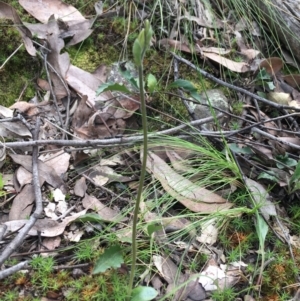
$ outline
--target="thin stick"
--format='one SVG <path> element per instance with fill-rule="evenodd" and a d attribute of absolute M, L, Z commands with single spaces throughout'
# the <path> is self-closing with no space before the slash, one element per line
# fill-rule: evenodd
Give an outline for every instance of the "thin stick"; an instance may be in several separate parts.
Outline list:
<path fill-rule="evenodd" d="M 8 62 L 15 54 L 16 53 L 17 53 L 19 49 L 23 46 L 23 42 L 21 45 L 19 45 L 17 49 L 8 57 L 0 67 L 0 69 L 1 71 Z"/>
<path fill-rule="evenodd" d="M 42 198 L 40 185 L 39 181 L 38 160 L 38 146 L 33 146 L 32 163 L 32 167 L 33 185 L 35 196 L 35 200 L 36 208 L 34 212 L 30 217 L 28 221 L 15 237 L 6 247 L 0 255 L 0 267 L 4 262 L 22 243 L 26 237 L 26 236 L 37 220 L 41 214 L 43 209 L 42 206 Z M 32 131 L 33 139 L 37 139 L 39 131 L 40 122 L 40 118 L 38 116 L 35 128 Z M 2 273 L 7 273 L 7 270 L 5 270 L 0 272 L 0 280 Z M 15 270 L 11 269 L 12 273 Z"/>

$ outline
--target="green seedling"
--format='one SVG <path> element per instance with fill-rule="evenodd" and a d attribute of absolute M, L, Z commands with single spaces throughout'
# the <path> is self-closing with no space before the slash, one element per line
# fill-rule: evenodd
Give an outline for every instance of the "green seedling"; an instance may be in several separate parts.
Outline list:
<path fill-rule="evenodd" d="M 116 246 L 111 246 L 110 248 L 106 249 L 104 253 L 99 257 L 97 262 L 93 271 L 93 274 L 102 273 L 106 271 L 107 269 L 112 268 L 116 269 L 121 267 L 121 264 L 124 263 L 123 257 L 122 254 L 122 248 L 118 245 L 114 245 Z"/>
<path fill-rule="evenodd" d="M 141 111 L 143 131 L 143 157 L 136 203 L 133 216 L 132 235 L 132 263 L 128 289 L 128 300 L 151 300 L 157 296 L 157 291 L 150 287 L 138 287 L 133 290 L 133 286 L 136 268 L 137 252 L 137 243 L 136 239 L 137 235 L 137 229 L 139 208 L 142 197 L 144 182 L 146 171 L 146 166 L 148 146 L 148 137 L 147 117 L 144 85 L 143 72 L 143 61 L 146 51 L 150 48 L 150 43 L 153 33 L 151 26 L 148 20 L 146 20 L 144 30 L 143 28 L 134 42 L 132 50 L 134 62 L 138 69 L 138 79 L 137 81 L 124 71 L 127 78 L 134 88 L 139 90 L 141 106 Z M 109 249 L 105 256 L 99 258 L 99 260 L 95 268 L 94 272 L 100 272 L 110 267 L 119 266 L 122 262 L 122 258 L 120 255 L 121 249 L 115 246 L 113 250 Z M 98 94 L 108 90 L 114 89 L 123 92 L 128 93 L 130 92 L 126 87 L 116 84 L 108 84 L 100 87 L 97 91 Z M 157 84 L 155 77 L 150 75 L 147 82 L 150 93 L 153 92 Z"/>
<path fill-rule="evenodd" d="M 193 98 L 200 102 L 200 99 L 199 94 L 197 89 L 190 81 L 181 79 L 179 79 L 175 81 L 168 87 L 173 88 L 178 88 L 182 89 L 186 92 L 190 94 Z"/>
<path fill-rule="evenodd" d="M 275 86 L 270 75 L 266 72 L 265 68 L 261 68 L 263 69 L 259 70 L 258 74 L 255 80 L 255 83 L 258 85 L 262 86 L 264 90 L 266 87 L 271 91 L 275 89 Z"/>
<path fill-rule="evenodd" d="M 256 229 L 259 240 L 259 250 L 261 254 L 262 259 L 260 271 L 259 276 L 257 282 L 258 285 L 260 285 L 262 280 L 262 276 L 264 267 L 265 255 L 265 251 L 264 249 L 266 236 L 268 232 L 268 225 L 260 214 L 257 211 L 256 216 Z"/>

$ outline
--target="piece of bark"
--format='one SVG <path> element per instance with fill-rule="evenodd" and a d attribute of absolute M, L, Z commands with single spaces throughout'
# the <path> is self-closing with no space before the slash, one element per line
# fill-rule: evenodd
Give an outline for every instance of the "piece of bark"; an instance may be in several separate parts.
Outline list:
<path fill-rule="evenodd" d="M 281 42 L 286 49 L 300 62 L 300 41 L 299 37 L 300 27 L 300 4 L 299 0 L 284 0 L 286 1 L 276 0 L 269 1 L 263 0 L 254 0 L 258 10 L 261 12 L 270 29 L 274 36 L 274 37 L 278 36 Z"/>

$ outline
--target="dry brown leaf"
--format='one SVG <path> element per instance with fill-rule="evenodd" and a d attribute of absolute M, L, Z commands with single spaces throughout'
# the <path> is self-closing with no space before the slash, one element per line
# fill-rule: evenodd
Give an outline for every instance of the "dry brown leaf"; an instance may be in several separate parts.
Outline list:
<path fill-rule="evenodd" d="M 74 188 L 74 193 L 75 195 L 80 197 L 84 197 L 84 196 L 86 192 L 87 187 L 85 177 L 82 177 L 76 181 Z"/>
<path fill-rule="evenodd" d="M 185 218 L 181 217 L 173 216 L 175 217 L 162 217 L 158 216 L 155 212 L 151 212 L 146 203 L 141 201 L 140 208 L 143 219 L 148 223 L 157 223 L 161 224 L 166 232 L 172 232 L 184 229 L 189 232 L 189 234 L 193 239 L 197 234 L 191 222 Z"/>
<path fill-rule="evenodd" d="M 214 53 L 202 52 L 203 56 L 212 60 L 227 68 L 232 71 L 242 73 L 246 72 L 250 70 L 250 68 L 248 64 L 244 62 L 236 62 L 229 59 L 225 58 L 218 54 Z"/>
<path fill-rule="evenodd" d="M 44 238 L 41 245 L 41 251 L 54 250 L 60 246 L 61 241 L 61 237 L 57 236 L 58 237 L 50 238 Z M 41 253 L 41 257 L 42 256 L 46 257 L 49 256 L 49 252 L 45 253 Z"/>
<path fill-rule="evenodd" d="M 138 100 L 134 101 L 126 97 L 124 97 L 119 100 L 108 101 L 104 108 L 103 107 L 103 112 L 106 112 L 106 108 L 109 106 L 115 108 L 115 113 L 114 111 L 113 117 L 117 119 L 123 118 L 124 119 L 131 117 L 134 112 L 139 109 L 140 105 L 140 104 Z M 131 96 L 131 98 L 135 98 L 133 97 Z"/>
<path fill-rule="evenodd" d="M 42 155 L 39 159 L 45 163 L 48 166 L 54 169 L 55 169 L 56 172 L 58 176 L 63 176 L 67 171 L 69 167 L 69 162 L 71 155 L 63 150 L 61 150 L 57 152 L 53 152 L 47 155 L 43 156 Z"/>
<path fill-rule="evenodd" d="M 289 93 L 279 92 L 270 92 L 267 94 L 267 98 L 272 101 L 278 104 L 285 105 L 289 105 L 289 104 L 292 100 L 292 99 Z"/>
<path fill-rule="evenodd" d="M 277 73 L 281 70 L 283 66 L 283 62 L 281 58 L 277 57 L 271 57 L 267 59 L 265 59 L 260 63 L 259 67 L 260 69 L 265 68 L 266 72 L 271 75 L 275 75 Z"/>
<path fill-rule="evenodd" d="M 220 268 L 214 259 L 211 259 L 204 270 L 200 273 L 199 281 L 202 285 L 206 291 L 212 291 L 219 290 L 221 291 L 227 288 L 234 286 L 240 279 L 242 274 L 241 271 L 241 266 L 245 266 L 246 264 L 238 262 L 237 266 L 231 265 L 220 265 Z"/>
<path fill-rule="evenodd" d="M 112 156 L 113 157 L 106 158 L 102 158 L 99 164 L 102 166 L 107 165 L 107 166 L 111 166 L 124 165 L 125 163 L 125 162 L 122 157 L 120 153 L 119 155 L 118 153 Z"/>
<path fill-rule="evenodd" d="M 118 222 L 127 220 L 126 218 L 122 217 L 120 213 L 110 208 L 103 204 L 97 199 L 94 197 L 87 194 L 85 194 L 85 196 L 82 201 L 82 204 L 84 208 L 89 209 L 96 211 L 103 220 L 103 221 L 114 222 Z"/>
<path fill-rule="evenodd" d="M 93 19 L 89 20 L 79 21 L 78 20 L 68 21 L 66 25 L 67 29 L 64 36 L 68 37 L 72 37 L 72 38 L 67 44 L 67 46 L 70 46 L 75 45 L 83 41 L 89 37 L 93 32 L 95 30 L 91 29 L 91 28 L 93 24 Z"/>
<path fill-rule="evenodd" d="M 266 147 L 262 145 L 254 145 L 250 144 L 252 150 L 260 157 L 265 161 L 263 162 L 268 164 L 274 162 L 273 154 L 271 149 Z"/>
<path fill-rule="evenodd" d="M 202 224 L 201 225 L 201 232 L 200 236 L 196 237 L 196 240 L 201 243 L 207 245 L 212 245 L 217 241 L 218 233 L 218 229 L 216 226 L 217 222 L 215 218 L 213 218 L 206 221 Z"/>
<path fill-rule="evenodd" d="M 64 21 L 69 21 L 74 20 L 81 21 L 85 20 L 81 13 L 74 7 L 60 0 L 45 0 L 41 1 L 31 0 L 19 0 L 20 5 L 30 14 L 38 20 L 43 23 L 47 23 L 52 14 L 56 16 Z"/>
<path fill-rule="evenodd" d="M 282 77 L 284 80 L 285 81 L 291 86 L 296 89 L 297 88 L 299 88 L 300 84 L 300 74 L 290 74 L 288 75 L 283 75 Z"/>
<path fill-rule="evenodd" d="M 98 77 L 93 74 L 83 70 L 75 66 L 70 65 L 66 77 L 68 83 L 74 90 L 82 95 L 87 95 L 87 104 L 91 107 L 95 107 L 96 103 L 98 102 L 102 103 L 113 97 L 110 92 L 104 92 L 97 96 L 96 91 L 102 82 Z"/>
<path fill-rule="evenodd" d="M 199 282 L 191 279 L 190 281 L 188 280 L 192 277 L 189 275 L 184 275 L 179 271 L 179 267 L 175 265 L 173 261 L 168 257 L 164 257 L 157 255 L 153 255 L 153 262 L 156 267 L 160 273 L 160 274 L 166 281 L 169 284 L 167 288 L 167 293 L 176 292 L 172 299 L 174 301 L 186 300 L 189 296 L 194 298 L 191 300 L 201 300 L 205 299 L 206 295 L 205 291 Z M 182 287 L 179 291 L 177 287 L 186 282 L 188 284 Z"/>
<path fill-rule="evenodd" d="M 188 53 L 192 53 L 192 52 L 189 46 L 179 41 L 170 39 L 162 39 L 159 41 L 159 45 L 162 46 L 163 46 L 168 49 L 170 47 L 175 50 L 178 50 L 183 51 Z"/>
<path fill-rule="evenodd" d="M 1 168 L 5 163 L 6 161 L 6 148 L 4 144 L 3 148 L 0 149 L 0 170 Z"/>
<path fill-rule="evenodd" d="M 180 283 L 184 282 L 184 277 L 179 268 L 175 264 L 169 257 L 163 257 L 159 255 L 154 255 L 153 258 L 153 262 L 160 274 L 165 280 L 168 284 L 171 284 L 175 282 Z"/>
<path fill-rule="evenodd" d="M 226 50 L 225 48 L 211 47 L 201 47 L 201 51 L 211 53 L 215 53 L 221 55 L 225 55 L 230 53 L 232 51 L 230 50 Z"/>
<path fill-rule="evenodd" d="M 184 160 L 176 151 L 172 150 L 166 150 L 166 153 L 175 171 L 182 173 L 188 172 L 192 170 L 192 167 L 187 164 L 184 164 Z"/>
<path fill-rule="evenodd" d="M 264 112 L 260 111 L 259 110 L 259 115 L 258 112 L 253 107 L 249 107 L 250 112 L 253 114 L 257 122 L 259 122 L 261 117 L 264 121 L 265 119 L 264 125 L 269 128 L 274 128 L 272 129 L 267 129 L 267 132 L 275 136 L 281 133 L 280 129 L 276 130 L 278 127 L 277 123 L 274 121 L 268 121 L 270 118 Z"/>
<path fill-rule="evenodd" d="M 37 84 L 39 87 L 40 88 L 45 91 L 50 91 L 50 86 L 48 82 L 49 81 L 43 80 L 45 79 L 38 78 L 37 80 Z"/>
<path fill-rule="evenodd" d="M 28 128 L 24 125 L 24 123 L 20 121 L 15 121 L 17 122 L 1 122 L 0 125 L 0 136 L 4 137 L 13 138 L 28 137 L 32 137 L 32 135 Z"/>
<path fill-rule="evenodd" d="M 67 96 L 67 89 L 66 91 L 67 84 L 65 80 L 67 72 L 70 66 L 70 60 L 69 56 L 67 52 L 60 54 L 61 50 L 65 47 L 64 41 L 60 35 L 60 30 L 58 25 L 57 20 L 56 21 L 53 16 L 49 19 L 48 24 L 47 31 L 47 46 L 50 50 L 47 56 L 48 61 L 53 68 L 54 68 L 55 72 L 50 67 L 49 70 L 54 90 L 54 92 L 58 100 L 62 99 L 63 97 Z"/>
<path fill-rule="evenodd" d="M 271 198 L 268 193 L 266 189 L 259 183 L 253 180 L 246 177 L 244 177 L 245 181 L 245 183 L 248 189 L 252 196 L 252 198 L 255 203 L 259 208 L 259 210 L 263 216 L 266 220 L 269 220 L 270 216 L 276 216 L 277 214 L 275 206 L 271 201 Z"/>
<path fill-rule="evenodd" d="M 13 112 L 14 114 L 13 110 L 12 110 L 1 105 L 0 106 L 0 116 L 1 120 L 3 118 L 12 118 L 13 116 Z"/>
<path fill-rule="evenodd" d="M 178 174 L 170 167 L 163 160 L 150 151 L 147 160 L 147 167 L 148 171 L 152 173 L 156 179 L 160 181 L 165 190 L 185 206 L 192 211 L 197 212 L 202 212 L 206 213 L 215 212 L 218 210 L 231 208 L 232 204 L 227 202 L 225 199 L 215 193 L 208 190 L 204 188 L 198 186 L 187 179 Z"/>
<path fill-rule="evenodd" d="M 85 123 L 87 123 L 90 116 L 92 115 L 93 111 L 86 103 L 87 99 L 87 97 L 85 94 L 80 100 L 72 119 L 72 127 L 75 128 L 73 129 L 82 127 Z"/>
<path fill-rule="evenodd" d="M 35 236 L 40 235 L 44 237 L 54 237 L 60 235 L 64 232 L 66 226 L 70 223 L 74 221 L 85 214 L 87 210 L 83 210 L 71 216 L 64 218 L 62 222 L 60 223 L 56 221 L 48 219 L 38 219 L 35 224 L 31 229 L 28 234 L 28 235 Z M 28 221 L 29 220 L 17 220 L 13 221 L 9 221 L 4 223 L 7 227 L 6 234 L 10 232 L 16 231 L 23 227 Z"/>
<path fill-rule="evenodd" d="M 294 144 L 300 146 L 300 138 L 296 137 L 278 137 L 278 139 L 284 142 L 286 142 Z M 285 150 L 290 151 L 294 150 L 294 148 L 289 146 L 285 144 L 281 145 L 283 146 Z"/>
<path fill-rule="evenodd" d="M 10 109 L 16 110 L 20 112 L 29 116 L 34 116 L 38 114 L 39 113 L 38 104 L 29 103 L 24 101 L 21 101 L 17 102 L 11 106 L 10 105 Z"/>
<path fill-rule="evenodd" d="M 19 192 L 20 192 L 24 185 L 32 183 L 32 173 L 27 170 L 21 166 L 17 169 L 17 170 L 14 176 L 15 181 L 14 182 L 16 191 Z M 43 184 L 42 182 L 41 184 Z"/>
<path fill-rule="evenodd" d="M 0 4 L 0 18 L 7 19 L 9 19 L 13 21 L 15 25 L 15 29 L 18 30 L 22 37 L 25 47 L 27 51 L 30 55 L 34 56 L 36 55 L 36 51 L 35 47 L 34 47 L 31 39 L 32 37 L 30 30 L 25 26 L 24 25 L 18 15 L 15 9 L 9 5 L 1 1 Z"/>
<path fill-rule="evenodd" d="M 289 106 L 296 108 L 298 108 L 299 110 L 300 106 L 300 101 L 298 100 L 293 100 L 289 102 Z"/>
<path fill-rule="evenodd" d="M 14 198 L 9 214 L 9 221 L 16 220 L 25 219 L 29 217 L 31 213 L 34 203 L 35 198 L 33 188 L 31 184 L 26 184 L 18 195 Z"/>
<path fill-rule="evenodd" d="M 56 171 L 51 167 L 47 166 L 46 164 L 39 160 L 38 167 L 39 172 L 39 176 L 42 178 L 49 184 L 55 188 L 59 188 L 63 191 L 65 192 L 66 188 L 64 183 L 61 178 L 57 175 Z M 28 171 L 32 172 L 32 157 L 30 156 L 24 155 L 10 154 L 10 155 L 14 162 L 22 166 Z"/>

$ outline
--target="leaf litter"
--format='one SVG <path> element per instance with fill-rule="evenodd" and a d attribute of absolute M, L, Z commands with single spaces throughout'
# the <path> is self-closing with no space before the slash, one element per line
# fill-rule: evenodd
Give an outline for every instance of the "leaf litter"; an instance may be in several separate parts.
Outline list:
<path fill-rule="evenodd" d="M 3 138 L 11 139 L 16 143 L 32 140 L 31 126 L 35 127 L 38 118 L 42 119 L 39 135 L 40 140 L 65 140 L 67 134 L 70 141 L 86 141 L 87 148 L 82 150 L 62 144 L 38 146 L 43 153 L 38 160 L 38 181 L 42 189 L 43 213 L 23 239 L 26 250 L 32 250 L 27 243 L 29 235 L 42 237 L 40 252 L 43 256 L 69 242 L 78 242 L 89 235 L 87 224 L 97 232 L 97 224 L 101 223 L 112 228 L 120 242 L 129 242 L 132 203 L 135 199 L 135 183 L 140 165 L 139 151 L 114 145 L 109 150 L 93 152 L 88 142 L 97 139 L 111 139 L 126 134 L 139 109 L 139 98 L 135 92 L 114 94 L 109 91 L 98 93 L 98 87 L 107 82 L 109 66 L 101 64 L 91 73 L 72 64 L 65 47 L 78 44 L 93 34 L 95 20 L 102 15 L 102 10 L 98 11 L 95 18 L 86 18 L 74 7 L 59 0 L 32 1 L 20 0 L 20 4 L 27 12 L 41 23 L 30 24 L 22 22 L 15 9 L 4 3 L 0 3 L 0 17 L 12 20 L 20 33 L 27 52 L 33 56 L 40 56 L 47 74 L 46 78 L 38 78 L 36 82 L 45 95 L 38 100 L 35 96 L 31 102 L 18 101 L 9 108 L 0 107 L 0 133 Z M 298 188 L 299 175 L 291 160 L 296 161 L 299 145 L 297 117 L 299 106 L 298 74 L 283 75 L 284 61 L 278 57 L 262 58 L 260 49 L 249 48 L 242 33 L 248 29 L 243 19 L 229 27 L 223 38 L 226 44 L 229 35 L 235 36 L 238 50 L 241 55 L 238 62 L 231 55 L 231 49 L 220 47 L 215 42 L 214 31 L 223 28 L 223 20 L 216 18 L 212 20 L 211 12 L 199 3 L 199 16 L 194 16 L 189 13 L 178 15 L 168 36 L 158 40 L 158 44 L 169 51 L 174 49 L 197 55 L 214 70 L 225 70 L 247 76 L 253 80 L 249 87 L 260 95 L 253 98 L 257 101 L 261 100 L 266 107 L 250 103 L 250 94 L 243 99 L 238 96 L 242 103 L 241 114 L 222 121 L 222 128 L 212 127 L 212 132 L 200 126 L 199 131 L 208 137 L 215 146 L 220 142 L 218 134 L 235 146 L 230 149 L 239 164 L 245 188 L 249 191 L 252 201 L 250 208 L 256 207 L 272 229 L 282 241 L 295 248 L 300 248 L 299 237 L 289 229 L 291 224 L 287 212 L 283 212 L 275 195 L 282 196 L 283 190 L 290 198 L 298 198 Z M 218 241 L 223 224 L 221 216 L 242 218 L 243 206 L 240 212 L 234 212 L 235 206 L 228 196 L 223 196 L 220 188 L 209 184 L 207 188 L 193 180 L 202 176 L 195 164 L 194 156 L 203 156 L 198 152 L 193 152 L 186 145 L 175 149 L 171 146 L 160 146 L 149 151 L 147 159 L 147 170 L 151 179 L 148 184 L 155 183 L 156 187 L 148 196 L 149 200 L 141 205 L 142 218 L 152 230 L 151 235 L 163 251 L 152 256 L 152 264 L 156 269 L 146 281 L 151 282 L 160 296 L 173 295 L 172 300 L 203 300 L 216 291 L 249 284 L 246 268 L 247 264 L 242 261 L 226 261 L 224 253 L 229 254 Z M 8 154 L 12 164 L 18 166 L 14 173 L 12 184 L 5 181 L 4 194 L 12 195 L 12 201 L 4 199 L 4 203 L 11 202 L 1 216 L 1 224 L 5 230 L 1 233 L 2 247 L 5 248 L 8 238 L 22 229 L 35 208 L 33 157 L 31 147 L 16 146 L 3 148 L 3 162 Z M 115 258 L 107 248 L 94 271 L 103 273 L 107 268 L 119 269 L 124 262 L 119 247 L 114 247 Z M 194 273 L 190 271 L 188 259 L 195 253 L 209 254 L 209 260 Z M 181 32 L 176 29 L 187 19 L 196 31 L 193 43 Z M 162 215 L 156 211 L 159 205 L 152 206 L 159 196 L 172 200 Z M 177 216 L 181 209 L 193 213 L 201 222 L 201 226 L 188 218 Z M 241 130 L 235 133 L 230 128 L 239 118 Z M 260 36 L 254 22 L 251 35 Z M 277 119 L 272 117 L 272 109 L 283 115 Z M 241 183 L 230 184 L 229 195 L 233 193 L 233 185 L 240 187 Z M 251 150 L 251 155 L 242 152 L 247 145 Z M 188 233 L 189 241 L 183 235 L 175 236 L 182 231 Z M 194 91 L 187 87 L 185 91 L 193 96 Z M 269 188 L 270 178 L 276 189 Z M 34 43 L 32 37 L 37 37 L 39 44 Z M 176 253 L 181 252 L 183 263 Z M 214 76 L 203 75 L 215 81 Z M 142 230 L 138 237 L 145 237 Z M 8 174 L 4 172 L 4 178 L 8 180 Z M 260 178 L 268 179 L 259 183 Z M 291 257 L 294 251 L 290 246 Z M 243 235 L 236 229 L 237 235 Z M 209 219 L 202 218 L 208 214 Z"/>

